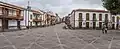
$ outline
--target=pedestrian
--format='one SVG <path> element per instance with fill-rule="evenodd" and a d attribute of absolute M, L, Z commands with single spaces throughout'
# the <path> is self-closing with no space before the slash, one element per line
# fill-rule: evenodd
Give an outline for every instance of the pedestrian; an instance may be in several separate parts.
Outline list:
<path fill-rule="evenodd" d="M 104 23 L 103 25 L 102 32 L 103 34 L 107 34 L 107 27 Z"/>
<path fill-rule="evenodd" d="M 107 34 L 107 27 L 105 27 L 105 34 Z"/>
<path fill-rule="evenodd" d="M 103 23 L 102 32 L 104 35 L 104 29 L 105 25 Z"/>

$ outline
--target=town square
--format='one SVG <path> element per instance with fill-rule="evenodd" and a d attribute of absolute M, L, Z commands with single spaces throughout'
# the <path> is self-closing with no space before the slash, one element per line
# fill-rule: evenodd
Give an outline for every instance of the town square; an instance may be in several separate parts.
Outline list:
<path fill-rule="evenodd" d="M 120 49 L 120 1 L 118 0 L 80 0 L 66 0 L 66 2 L 63 0 L 49 0 L 51 1 L 46 0 L 42 1 L 44 0 L 14 0 L 16 1 L 10 0 L 0 0 L 0 49 Z"/>
<path fill-rule="evenodd" d="M 66 30 L 62 29 L 63 24 L 59 24 L 57 25 L 44 28 L 38 28 L 26 30 L 6 32 L 0 34 L 0 38 L 1 40 L 0 45 L 0 49 L 120 49 L 120 33 L 119 33 L 120 31 L 112 30 L 108 31 L 108 34 L 104 34 L 104 36 L 101 32 L 103 31 L 99 30 Z M 47 28 L 47 32 L 46 30 Z"/>

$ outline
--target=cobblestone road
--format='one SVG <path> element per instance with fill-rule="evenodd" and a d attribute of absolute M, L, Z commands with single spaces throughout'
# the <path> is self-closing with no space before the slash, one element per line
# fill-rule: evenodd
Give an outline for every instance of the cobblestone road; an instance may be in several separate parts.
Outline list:
<path fill-rule="evenodd" d="M 13 32 L 8 32 L 0 33 L 0 49 L 120 49 L 120 31 L 112 30 L 108 31 L 108 34 L 104 34 L 104 36 L 101 32 L 101 30 L 65 30 L 61 28 L 65 25 L 63 24 L 58 24 L 58 25 L 42 28 L 38 28 L 26 30 L 17 31 Z"/>

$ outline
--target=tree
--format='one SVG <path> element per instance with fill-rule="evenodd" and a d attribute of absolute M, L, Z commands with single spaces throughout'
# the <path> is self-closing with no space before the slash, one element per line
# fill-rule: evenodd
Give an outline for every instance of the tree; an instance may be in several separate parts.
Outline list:
<path fill-rule="evenodd" d="M 103 4 L 103 8 L 104 7 L 109 11 L 111 12 L 109 13 L 116 15 L 116 14 L 120 14 L 120 0 L 102 0 Z"/>

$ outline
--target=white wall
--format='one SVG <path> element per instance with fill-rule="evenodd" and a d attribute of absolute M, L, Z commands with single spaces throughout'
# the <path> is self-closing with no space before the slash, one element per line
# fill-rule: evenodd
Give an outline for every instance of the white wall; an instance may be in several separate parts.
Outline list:
<path fill-rule="evenodd" d="M 28 18 L 27 13 L 26 9 L 25 11 L 24 9 L 23 14 L 24 18 L 23 21 L 21 21 L 20 25 L 23 26 L 27 26 L 27 25 L 28 21 L 27 23 L 28 19 L 27 16 Z"/>
<path fill-rule="evenodd" d="M 0 28 L 2 25 L 2 20 L 0 18 Z"/>
<path fill-rule="evenodd" d="M 115 25 L 115 26 L 113 27 L 118 28 L 116 27 L 118 22 L 117 21 L 117 17 L 120 17 L 120 15 L 112 15 L 112 17 L 115 17 L 115 22 L 111 23 Z M 120 25 L 120 18 L 119 20 L 119 27 Z"/>
<path fill-rule="evenodd" d="M 28 26 L 28 22 L 30 19 L 30 15 L 34 16 L 32 15 L 34 14 L 30 11 L 29 10 L 29 14 L 28 16 L 28 11 L 24 10 L 23 15 L 24 13 L 23 17 L 24 15 L 24 19 L 25 20 L 21 21 L 21 26 Z M 29 25 L 30 27 L 30 23 L 29 21 Z M 29 19 L 28 17 L 29 15 Z"/>
<path fill-rule="evenodd" d="M 17 21 L 15 20 L 8 20 L 8 26 L 17 26 Z"/>

